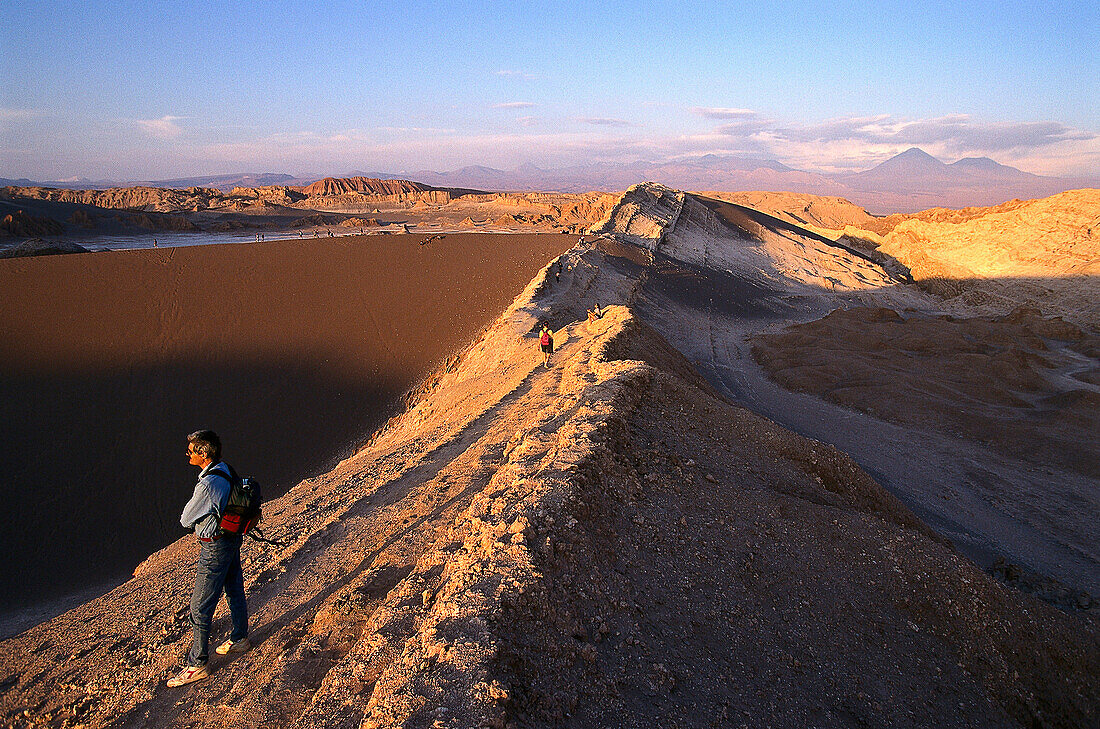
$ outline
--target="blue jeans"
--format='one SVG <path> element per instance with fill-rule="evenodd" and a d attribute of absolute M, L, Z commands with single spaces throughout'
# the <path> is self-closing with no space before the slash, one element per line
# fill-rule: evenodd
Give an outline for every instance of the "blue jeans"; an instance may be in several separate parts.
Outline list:
<path fill-rule="evenodd" d="M 191 620 L 194 636 L 189 658 L 191 666 L 202 666 L 208 662 L 209 635 L 213 613 L 224 590 L 231 611 L 233 627 L 230 640 L 235 641 L 243 640 L 248 634 L 248 615 L 240 556 L 242 536 L 227 535 L 211 542 L 202 542 L 191 603 Z"/>

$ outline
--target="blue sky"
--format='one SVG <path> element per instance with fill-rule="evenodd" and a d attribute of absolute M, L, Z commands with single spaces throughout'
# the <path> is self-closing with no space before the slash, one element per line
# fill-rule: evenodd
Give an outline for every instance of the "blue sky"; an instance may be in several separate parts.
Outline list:
<path fill-rule="evenodd" d="M 1100 175 L 1100 3 L 866 2 L 862 3 L 606 2 L 582 9 L 571 3 L 400 3 L 20 2 L 0 1 L 0 177 L 150 179 L 247 171 L 297 174 L 445 170 L 474 163 L 507 168 L 529 163 L 548 168 L 597 162 L 661 161 L 717 152 L 775 159 L 797 168 L 825 172 L 863 169 L 914 145 L 949 162 L 964 156 L 987 156 L 1032 172 L 1059 175 Z"/>

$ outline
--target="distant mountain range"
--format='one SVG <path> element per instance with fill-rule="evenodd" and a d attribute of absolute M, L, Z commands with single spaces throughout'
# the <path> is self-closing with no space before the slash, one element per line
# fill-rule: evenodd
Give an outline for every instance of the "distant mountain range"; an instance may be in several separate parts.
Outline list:
<path fill-rule="evenodd" d="M 932 207 L 958 207 L 995 205 L 1014 198 L 1027 199 L 1046 197 L 1071 189 L 1100 187 L 1100 177 L 1082 178 L 1064 178 L 1040 176 L 998 163 L 986 157 L 964 158 L 948 165 L 917 148 L 912 148 L 866 171 L 831 178 L 843 188 L 838 194 L 874 212 L 911 212 Z"/>
<path fill-rule="evenodd" d="M 576 193 L 591 191 L 621 191 L 639 182 L 654 181 L 679 189 L 694 190 L 792 190 L 824 193 L 830 182 L 822 176 L 793 169 L 773 160 L 743 158 L 732 156 L 708 155 L 688 160 L 655 163 L 637 162 L 628 164 L 598 163 L 545 170 L 530 163 L 508 171 L 481 166 L 470 166 L 448 172 L 425 170 L 401 173 L 401 176 L 438 187 L 522 191 L 551 191 Z M 391 176 L 383 173 L 355 172 L 366 177 Z"/>
<path fill-rule="evenodd" d="M 655 181 L 677 189 L 701 191 L 785 191 L 844 197 L 874 213 L 913 212 L 933 207 L 991 206 L 1015 198 L 1043 198 L 1072 188 L 1100 188 L 1100 178 L 1062 178 L 1034 175 L 986 158 L 964 158 L 949 165 L 914 147 L 863 172 L 838 175 L 826 175 L 797 170 L 772 160 L 713 155 L 671 162 L 619 165 L 604 163 L 547 170 L 528 165 L 508 171 L 476 166 L 443 173 L 425 170 L 403 173 L 403 177 L 439 187 L 463 187 L 510 190 L 550 190 L 569 192 L 622 190 L 641 181 Z M 366 177 L 388 177 L 387 173 L 363 173 Z"/>
<path fill-rule="evenodd" d="M 1074 188 L 1100 188 L 1100 177 L 1074 178 L 1047 177 L 1028 173 L 985 157 L 961 159 L 948 165 L 917 148 L 912 148 L 863 172 L 836 175 L 826 175 L 797 170 L 772 160 L 716 155 L 666 162 L 600 163 L 545 170 L 529 163 L 508 171 L 482 166 L 469 166 L 446 172 L 427 170 L 405 172 L 351 171 L 347 176 L 409 180 L 436 187 L 504 191 L 555 191 L 559 192 L 620 191 L 639 182 L 655 181 L 677 189 L 701 191 L 787 191 L 844 197 L 873 213 L 912 212 L 933 207 L 991 206 L 1015 198 L 1041 198 Z M 101 188 L 125 185 L 145 185 L 170 188 L 211 187 L 227 192 L 234 187 L 253 187 L 269 185 L 306 186 L 325 176 L 321 175 L 294 176 L 270 173 L 248 173 L 141 182 L 70 180 L 40 182 L 0 179 L 0 185 Z"/>

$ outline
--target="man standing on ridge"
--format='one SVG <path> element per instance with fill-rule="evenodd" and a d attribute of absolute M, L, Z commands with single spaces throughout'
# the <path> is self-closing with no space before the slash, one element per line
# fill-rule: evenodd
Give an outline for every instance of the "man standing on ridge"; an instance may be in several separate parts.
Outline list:
<path fill-rule="evenodd" d="M 218 435 L 210 430 L 200 430 L 189 435 L 187 452 L 192 466 L 200 467 L 199 479 L 191 499 L 185 507 L 180 520 L 184 527 L 193 529 L 200 543 L 200 551 L 191 603 L 191 620 L 194 637 L 187 668 L 166 682 L 170 688 L 200 681 L 210 675 L 207 667 L 210 626 L 216 605 L 224 591 L 231 611 L 233 628 L 230 639 L 217 648 L 218 654 L 241 653 L 251 648 L 248 638 L 248 615 L 240 556 L 242 535 L 222 532 L 220 524 L 231 490 L 231 468 L 221 460 L 221 444 Z"/>

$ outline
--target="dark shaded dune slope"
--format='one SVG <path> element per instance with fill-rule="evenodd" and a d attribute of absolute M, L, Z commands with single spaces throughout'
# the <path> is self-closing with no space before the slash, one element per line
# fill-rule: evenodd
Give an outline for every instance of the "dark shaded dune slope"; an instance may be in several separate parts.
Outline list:
<path fill-rule="evenodd" d="M 224 435 L 227 459 L 262 482 L 268 496 L 278 495 L 305 477 L 330 467 L 399 408 L 402 395 L 488 324 L 546 262 L 568 248 L 572 239 L 559 235 L 468 235 L 449 235 L 420 246 L 421 236 L 384 236 L 148 250 L 0 261 L 0 285 L 5 293 L 0 318 L 0 458 L 6 522 L 0 530 L 7 559 L 0 566 L 0 606 L 9 609 L 125 576 L 143 557 L 181 535 L 177 514 L 189 495 L 195 474 L 184 459 L 184 435 L 197 427 L 212 427 Z"/>

